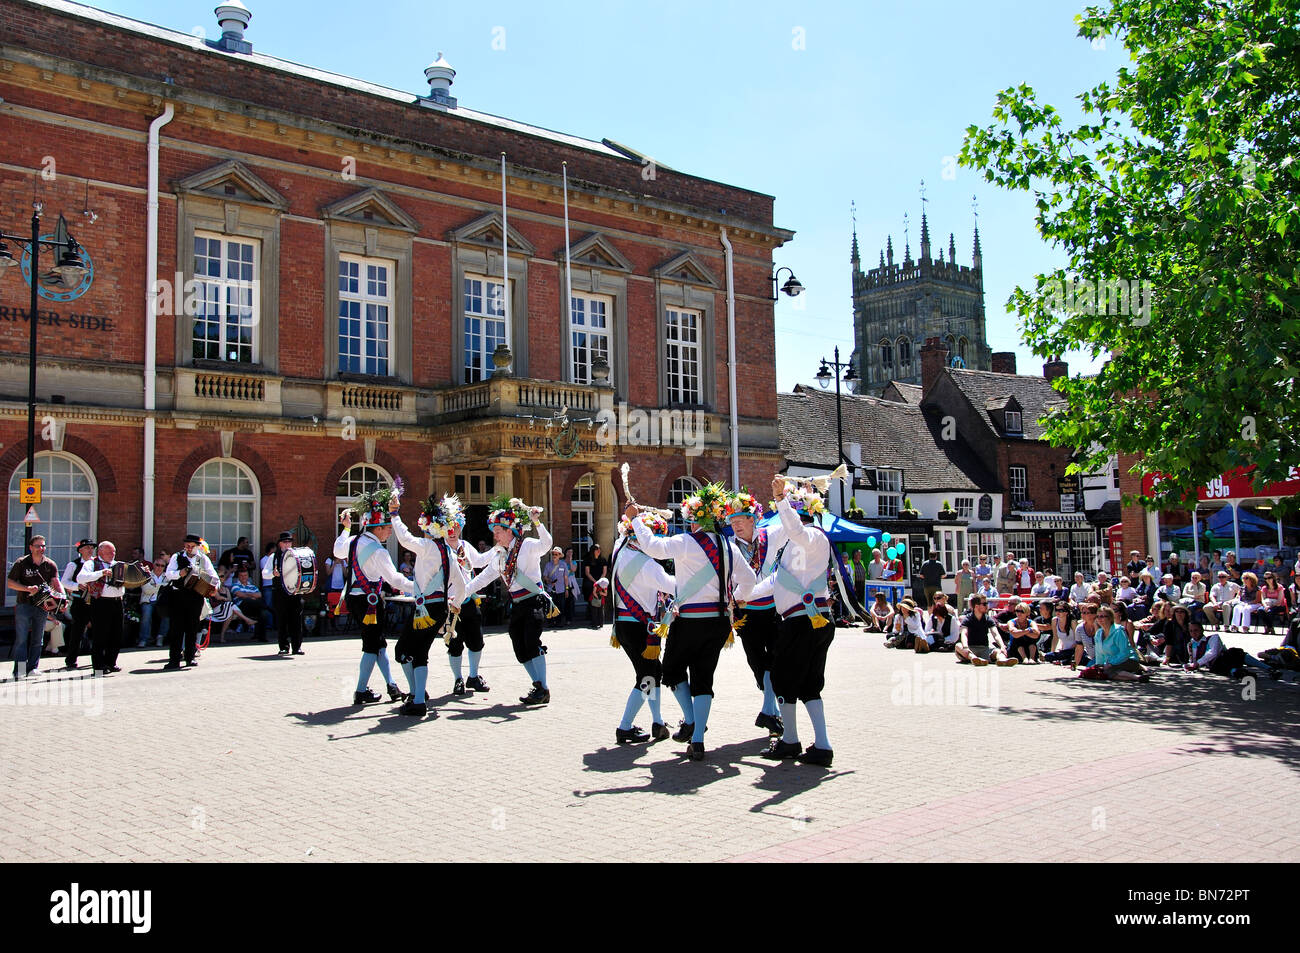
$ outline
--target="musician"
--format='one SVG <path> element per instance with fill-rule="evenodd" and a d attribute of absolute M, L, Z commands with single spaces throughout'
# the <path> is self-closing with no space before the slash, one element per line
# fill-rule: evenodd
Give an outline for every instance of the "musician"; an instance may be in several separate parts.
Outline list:
<path fill-rule="evenodd" d="M 123 602 L 125 587 L 112 581 L 113 567 L 117 564 L 113 542 L 104 541 L 99 544 L 96 559 L 84 563 L 77 576 L 78 584 L 86 587 L 90 602 L 92 649 L 92 666 L 95 674 L 105 675 L 121 670 L 116 664 L 123 636 Z"/>
<path fill-rule="evenodd" d="M 772 598 L 766 596 L 737 608 L 737 629 L 747 661 L 763 694 L 763 704 L 754 726 L 767 729 L 771 735 L 779 737 L 784 731 L 771 681 L 771 650 L 777 631 L 777 618 Z M 773 573 L 776 554 L 787 541 L 779 525 L 769 528 L 759 528 L 756 523 L 763 514 L 762 505 L 749 493 L 742 491 L 733 496 L 729 523 L 739 546 L 760 581 Z"/>
<path fill-rule="evenodd" d="M 356 536 L 351 533 L 353 510 L 345 510 L 341 515 L 343 530 L 333 546 L 334 557 L 348 560 L 348 576 L 344 592 L 347 609 L 361 625 L 362 651 L 358 680 L 353 703 L 359 705 L 381 701 L 381 697 L 369 689 L 368 681 L 376 665 L 380 668 L 390 699 L 395 702 L 401 700 L 402 693 L 392 678 L 384 630 L 385 616 L 382 604 L 382 587 L 385 582 L 397 592 L 413 595 L 413 583 L 398 572 L 384 546 L 392 533 L 391 519 L 385 509 L 387 495 L 381 500 L 373 493 L 369 493 L 356 506 L 364 525 Z"/>
<path fill-rule="evenodd" d="M 18 593 L 14 619 L 15 625 L 14 660 L 13 679 L 17 680 L 35 674 L 38 670 L 48 612 L 37 599 L 47 587 L 61 598 L 66 596 L 59 578 L 59 571 L 56 563 L 45 555 L 47 545 L 45 536 L 33 535 L 29 545 L 29 553 L 16 560 L 7 577 L 7 587 Z"/>
<path fill-rule="evenodd" d="M 763 756 L 775 760 L 795 758 L 804 763 L 830 767 L 833 754 L 827 735 L 821 690 L 824 685 L 826 657 L 834 634 L 827 577 L 834 557 L 828 536 L 812 522 L 825 507 L 822 498 L 810 485 L 789 486 L 783 477 L 776 477 L 771 485 L 780 521 L 788 540 L 778 553 L 774 572 L 754 588 L 754 597 L 772 596 L 780 618 L 777 637 L 773 645 L 771 679 L 780 707 L 783 729 L 782 737 L 773 737 Z M 800 746 L 796 727 L 796 699 L 803 701 L 814 727 L 815 742 L 805 750 Z"/>
<path fill-rule="evenodd" d="M 659 623 L 659 607 L 675 590 L 674 580 L 660 565 L 642 552 L 629 520 L 623 519 L 619 525 L 620 539 L 613 552 L 611 573 L 615 618 L 611 644 L 625 652 L 633 665 L 636 681 L 628 697 L 622 721 L 616 731 L 616 743 L 621 744 L 668 739 L 669 733 L 661 712 L 661 694 L 662 668 L 657 627 Z M 652 732 L 648 735 L 633 724 L 634 717 L 647 700 L 652 716 Z M 661 517 L 647 512 L 641 517 L 656 536 L 667 536 L 669 524 Z"/>
<path fill-rule="evenodd" d="M 508 629 L 515 655 L 532 680 L 532 689 L 519 700 L 526 705 L 549 705 L 550 694 L 546 676 L 545 647 L 541 641 L 544 618 L 559 614 L 542 589 L 540 563 L 552 546 L 552 535 L 540 521 L 542 507 L 525 507 L 521 500 L 514 498 L 489 513 L 488 523 L 500 551 L 467 587 L 467 596 L 472 596 L 500 577 L 510 590 L 511 604 Z M 526 523 L 536 529 L 537 537 L 525 539 L 523 535 Z"/>
<path fill-rule="evenodd" d="M 426 690 L 428 675 L 428 656 L 435 636 L 441 634 L 447 621 L 449 605 L 457 607 L 465 600 L 466 580 L 458 560 L 453 557 L 444 539 L 447 524 L 455 521 L 455 513 L 443 513 L 448 501 L 440 503 L 431 497 L 423 502 L 419 524 L 428 538 L 417 538 L 406 528 L 399 515 L 400 501 L 394 499 L 390 504 L 393 532 L 402 547 L 414 553 L 416 558 L 414 570 L 416 610 L 406 624 L 396 646 L 396 657 L 406 674 L 411 694 L 400 710 L 403 715 L 422 717 L 427 713 Z M 454 694 L 465 694 L 464 683 L 460 673 L 460 655 L 452 658 L 452 669 L 455 676 Z"/>
<path fill-rule="evenodd" d="M 674 611 L 663 663 L 663 681 L 677 699 L 685 716 L 673 740 L 689 742 L 687 757 L 696 761 L 704 759 L 703 739 L 713 700 L 713 677 L 721 651 L 732 631 L 730 600 L 746 601 L 757 580 L 745 556 L 734 542 L 720 535 L 716 524 L 727 517 L 728 493 L 718 484 L 708 484 L 682 504 L 681 513 L 690 523 L 690 532 L 667 538 L 655 538 L 634 503 L 625 510 L 641 550 L 652 558 L 674 560 Z"/>
<path fill-rule="evenodd" d="M 220 580 L 210 560 L 206 543 L 199 535 L 189 534 L 184 537 L 183 550 L 172 555 L 165 572 L 168 612 L 170 617 L 169 638 L 169 660 L 163 669 L 174 670 L 180 669 L 182 654 L 187 667 L 196 666 L 197 640 L 204 597 L 187 582 L 192 576 L 203 580 L 214 586 L 220 585 Z"/>
<path fill-rule="evenodd" d="M 284 656 L 305 654 L 302 648 L 302 596 L 289 593 L 282 582 L 282 567 L 285 553 L 294 546 L 293 532 L 284 531 L 279 534 L 276 551 L 265 564 L 261 574 L 264 587 L 271 586 L 274 618 L 279 638 L 279 655 Z"/>
<path fill-rule="evenodd" d="M 453 636 L 447 647 L 449 661 L 454 677 L 459 681 L 462 654 L 468 653 L 469 674 L 461 691 L 471 690 L 477 693 L 488 693 L 490 689 L 484 678 L 478 672 L 484 645 L 479 597 L 471 597 L 463 602 Z M 468 584 L 475 571 L 486 568 L 494 559 L 495 550 L 481 551 L 476 547 L 465 543 L 462 535 L 465 522 L 463 507 L 456 496 L 444 497 L 444 508 L 449 518 L 445 524 L 446 538 L 450 552 L 454 554 Z"/>
<path fill-rule="evenodd" d="M 64 590 L 69 596 L 69 609 L 71 621 L 65 634 L 65 669 L 78 670 L 78 658 L 81 648 L 81 642 L 91 616 L 88 590 L 76 581 L 78 574 L 86 563 L 92 563 L 97 546 L 93 540 L 81 539 L 77 546 L 77 556 L 68 562 L 60 579 Z"/>

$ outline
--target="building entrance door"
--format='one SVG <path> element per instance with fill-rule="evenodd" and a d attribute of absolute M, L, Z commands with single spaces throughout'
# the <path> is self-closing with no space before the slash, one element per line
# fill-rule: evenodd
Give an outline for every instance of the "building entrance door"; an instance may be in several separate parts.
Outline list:
<path fill-rule="evenodd" d="M 1054 536 L 1051 532 L 1040 532 L 1035 534 L 1035 548 L 1037 555 L 1037 561 L 1034 568 L 1045 575 L 1049 573 L 1055 574 L 1056 567 Z"/>

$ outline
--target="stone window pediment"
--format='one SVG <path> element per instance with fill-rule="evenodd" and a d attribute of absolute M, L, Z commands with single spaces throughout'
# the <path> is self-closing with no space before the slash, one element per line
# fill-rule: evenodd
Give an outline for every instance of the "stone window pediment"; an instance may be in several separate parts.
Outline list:
<path fill-rule="evenodd" d="M 631 263 L 607 240 L 599 233 L 591 233 L 570 247 L 569 257 L 572 264 L 631 273 L 633 269 Z M 564 259 L 564 249 L 562 246 L 557 253 L 558 260 Z"/>
<path fill-rule="evenodd" d="M 686 252 L 672 258 L 655 268 L 655 276 L 661 279 L 706 286 L 712 288 L 720 287 L 718 281 L 693 253 Z"/>
<path fill-rule="evenodd" d="M 500 250 L 502 243 L 502 220 L 499 212 L 492 212 L 448 232 L 448 239 L 453 242 L 477 245 Z M 511 225 L 508 237 L 509 250 L 529 257 L 534 256 L 535 246 Z"/>
<path fill-rule="evenodd" d="M 202 196 L 225 202 L 231 201 L 262 206 L 283 211 L 289 207 L 287 199 L 239 161 L 230 160 L 176 182 L 175 187 L 178 192 Z"/>
<path fill-rule="evenodd" d="M 414 233 L 419 230 L 418 223 L 377 188 L 369 188 L 325 207 L 321 212 L 326 219 L 346 221 L 365 226 L 393 228 Z"/>

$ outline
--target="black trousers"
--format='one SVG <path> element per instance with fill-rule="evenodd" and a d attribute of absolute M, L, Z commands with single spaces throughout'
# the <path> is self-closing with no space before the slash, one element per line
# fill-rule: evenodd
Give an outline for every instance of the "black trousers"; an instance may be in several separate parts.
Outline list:
<path fill-rule="evenodd" d="M 657 687 L 662 683 L 663 664 L 661 658 L 647 659 L 642 655 L 646 647 L 648 633 L 644 624 L 636 621 L 616 621 L 614 630 L 621 647 L 633 665 L 636 678 L 636 687 L 644 691 L 649 687 Z M 651 680 L 651 686 L 644 684 L 647 678 Z"/>
<path fill-rule="evenodd" d="M 539 609 L 544 603 L 536 596 L 529 596 L 511 606 L 508 629 L 516 658 L 521 664 L 532 660 L 545 652 L 545 648 L 540 641 L 543 628 L 543 620 L 535 618 L 535 609 Z"/>
<path fill-rule="evenodd" d="M 433 621 L 433 625 L 422 629 L 415 629 L 414 624 L 416 612 L 407 620 L 397 641 L 395 649 L 396 662 L 403 665 L 409 662 L 415 667 L 427 667 L 429 655 L 434 639 L 438 637 L 447 616 L 446 604 L 442 602 L 425 604 L 429 615 Z"/>
<path fill-rule="evenodd" d="M 65 641 L 65 658 L 67 666 L 76 666 L 81 650 L 81 645 L 85 630 L 92 617 L 91 608 L 88 602 L 81 598 L 73 598 L 70 602 L 70 614 L 72 621 L 67 629 Z"/>
<path fill-rule="evenodd" d="M 827 654 L 834 635 L 834 623 L 814 629 L 810 618 L 802 615 L 780 620 L 773 650 L 771 676 L 773 689 L 780 702 L 791 703 L 796 699 L 806 702 L 819 699 L 824 683 Z"/>
<path fill-rule="evenodd" d="M 747 661 L 754 675 L 758 689 L 763 690 L 763 674 L 771 671 L 771 650 L 776 637 L 778 616 L 774 609 L 742 609 L 737 612 L 737 621 L 744 619 L 744 624 L 740 626 L 738 633 Z"/>
<path fill-rule="evenodd" d="M 91 606 L 92 662 L 94 670 L 99 671 L 115 667 L 123 638 L 123 601 L 121 597 L 113 598 L 93 598 Z"/>
<path fill-rule="evenodd" d="M 730 621 L 726 616 L 698 618 L 679 617 L 671 624 L 663 657 L 662 682 L 671 688 L 689 679 L 691 696 L 713 695 L 713 679 L 720 653 L 725 644 L 730 628 Z"/>
<path fill-rule="evenodd" d="M 387 647 L 384 624 L 386 615 L 384 601 L 381 596 L 373 610 L 376 620 L 373 624 L 366 625 L 363 618 L 372 610 L 364 594 L 357 592 L 349 594 L 346 602 L 348 611 L 360 627 L 363 654 L 376 654 L 382 649 Z"/>
<path fill-rule="evenodd" d="M 202 624 L 200 617 L 204 600 L 195 590 L 182 588 L 173 588 L 168 607 L 170 617 L 169 638 L 169 663 L 180 663 L 183 653 L 185 662 L 192 662 L 197 652 L 197 635 Z"/>
<path fill-rule="evenodd" d="M 462 604 L 455 634 L 447 648 L 448 656 L 460 657 L 466 648 L 473 652 L 481 652 L 485 644 L 482 632 L 482 616 L 479 608 L 472 598 Z"/>
<path fill-rule="evenodd" d="M 302 632 L 302 619 L 303 601 L 301 596 L 289 595 L 279 583 L 273 585 L 273 611 L 277 629 L 280 649 L 298 651 L 301 647 L 303 637 Z"/>

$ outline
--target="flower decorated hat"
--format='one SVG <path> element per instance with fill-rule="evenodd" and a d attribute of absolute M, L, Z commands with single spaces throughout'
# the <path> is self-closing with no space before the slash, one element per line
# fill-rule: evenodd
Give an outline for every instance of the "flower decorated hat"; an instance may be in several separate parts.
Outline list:
<path fill-rule="evenodd" d="M 395 479 L 392 486 L 378 486 L 364 492 L 354 500 L 349 508 L 353 514 L 354 526 L 359 523 L 362 530 L 391 525 L 390 505 L 402 496 L 403 486 L 400 477 Z"/>
<path fill-rule="evenodd" d="M 463 506 L 456 495 L 447 494 L 439 500 L 432 495 L 422 502 L 418 525 L 429 537 L 434 539 L 445 538 L 450 527 L 455 525 L 462 529 L 466 522 Z"/>
<path fill-rule="evenodd" d="M 757 521 L 764 516 L 764 506 L 752 495 L 743 489 L 730 497 L 731 512 L 728 519 L 738 516 L 749 516 Z"/>
<path fill-rule="evenodd" d="M 519 498 L 507 498 L 503 495 L 495 498 L 491 501 L 488 523 L 490 529 L 497 527 L 509 530 L 516 536 L 522 536 L 525 530 L 532 521 L 529 507 Z"/>
<path fill-rule="evenodd" d="M 690 522 L 697 524 L 706 531 L 716 531 L 719 524 L 726 523 L 731 511 L 731 497 L 725 487 L 717 483 L 708 483 L 681 503 L 681 512 L 684 518 Z"/>
<path fill-rule="evenodd" d="M 647 529 L 655 536 L 667 536 L 670 530 L 668 522 L 659 514 L 648 511 L 642 511 L 639 515 Z M 618 529 L 620 536 L 626 536 L 634 539 L 635 535 L 630 520 L 624 517 L 620 521 Z"/>

